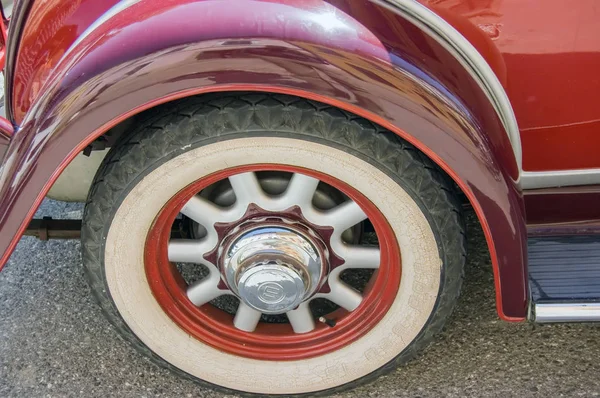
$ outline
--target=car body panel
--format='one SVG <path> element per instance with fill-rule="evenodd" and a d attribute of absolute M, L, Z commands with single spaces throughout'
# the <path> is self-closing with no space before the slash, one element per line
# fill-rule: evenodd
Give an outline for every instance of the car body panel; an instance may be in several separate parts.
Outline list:
<path fill-rule="evenodd" d="M 125 118 L 163 102 L 195 94 L 218 91 L 265 91 L 285 93 L 321 101 L 361 115 L 409 140 L 426 153 L 452 176 L 470 198 L 478 214 L 487 237 L 496 276 L 499 314 L 506 320 L 523 320 L 527 309 L 527 289 L 525 263 L 525 231 L 522 200 L 517 186 L 518 168 L 510 141 L 496 112 L 477 82 L 444 47 L 393 11 L 370 2 L 336 1 L 335 5 L 320 1 L 159 1 L 132 1 L 127 8 L 120 4 L 118 11 L 86 31 L 60 57 L 25 114 L 9 150 L 10 161 L 5 167 L 0 194 L 0 250 L 4 253 L 3 262 L 51 185 L 66 165 L 92 140 Z M 198 23 L 197 15 L 211 16 L 204 24 Z"/>
<path fill-rule="evenodd" d="M 26 22 L 22 28 L 22 36 L 19 44 L 18 57 L 12 76 L 11 115 L 17 125 L 22 122 L 25 115 L 41 91 L 44 84 L 63 55 L 81 34 L 101 15 L 113 6 L 119 0 L 107 0 L 97 1 L 75 0 L 67 1 L 54 0 L 50 1 L 31 1 L 29 15 Z"/>
<path fill-rule="evenodd" d="M 600 25 L 596 23 L 600 13 L 595 0 L 553 0 L 545 1 L 541 8 L 539 0 L 431 0 L 423 2 L 463 34 L 481 52 L 505 87 L 514 108 L 521 131 L 524 170 L 533 171 L 600 168 L 600 158 L 594 154 L 600 142 L 596 132 L 600 127 L 600 111 L 597 105 L 600 89 L 600 80 L 596 71 L 600 68 Z M 33 2 L 32 14 L 40 17 L 29 19 L 24 29 L 18 62 L 15 68 L 13 86 L 14 93 L 9 112 L 14 111 L 14 122 L 19 124 L 61 56 L 93 21 L 118 1 L 114 0 L 107 1 L 77 0 L 67 2 L 52 0 Z M 340 8 L 361 6 L 362 1 L 350 2 L 332 0 L 332 4 Z M 303 0 L 294 2 L 297 7 L 313 7 L 317 2 Z"/>
<path fill-rule="evenodd" d="M 0 236 L 3 264 L 39 203 L 67 163 L 91 140 L 126 117 L 154 105 L 188 95 L 216 91 L 259 90 L 287 93 L 314 99 L 352 111 L 386 127 L 417 145 L 453 177 L 475 206 L 487 236 L 497 278 L 499 313 L 505 318 L 523 318 L 527 296 L 524 245 L 524 207 L 527 213 L 527 222 L 533 229 L 583 224 L 593 227 L 598 218 L 594 205 L 597 192 L 583 188 L 530 191 L 522 203 L 518 189 L 519 161 L 495 112 L 470 75 L 447 50 L 395 13 L 369 1 L 237 1 L 224 12 L 224 2 L 172 0 L 154 4 L 150 1 L 110 1 L 78 0 L 71 2 L 21 0 L 15 12 L 7 57 L 7 114 L 18 127 L 2 169 Z M 548 0 L 540 8 L 538 0 L 434 0 L 422 2 L 460 32 L 477 49 L 506 90 L 519 122 L 525 172 L 600 168 L 597 152 L 600 112 L 598 108 L 600 29 L 595 1 Z M 416 81 L 436 98 L 435 127 L 423 110 L 422 95 L 400 92 Z M 198 58 L 193 66 L 184 59 L 167 60 L 176 50 L 192 52 Z M 218 16 L 201 27 L 185 13 Z M 0 138 L 0 151 L 4 151 L 13 133 L 9 122 Z M 557 213 L 574 200 L 582 205 L 575 211 Z M 145 79 L 151 75 L 154 81 L 138 87 L 132 78 Z M 109 103 L 117 98 L 127 100 L 121 108 Z M 238 62 L 220 71 L 224 59 Z M 121 80 L 129 82 L 137 91 L 125 89 Z M 502 297 L 503 283 L 513 298 Z M 369 94 L 376 88 L 383 94 L 377 98 Z M 472 169 L 486 166 L 486 173 Z M 145 73 L 129 68 L 135 64 Z M 404 117 L 408 111 L 419 116 Z M 164 65 L 172 65 L 171 75 Z M 497 253 L 510 253 L 502 259 Z"/>
<path fill-rule="evenodd" d="M 532 190 L 526 191 L 524 196 L 527 215 L 527 226 L 530 235 L 590 235 L 600 233 L 600 193 L 600 185 L 565 187 Z"/>
<path fill-rule="evenodd" d="M 598 104 L 600 100 L 600 23 L 600 8 L 596 0 L 480 0 L 476 1 L 458 0 L 431 0 L 426 3 L 444 10 L 449 14 L 468 20 L 470 24 L 487 33 L 502 56 L 505 66 L 506 79 L 500 79 L 505 85 L 520 127 L 523 150 L 523 168 L 527 171 L 534 171 L 599 168 L 600 160 L 596 149 L 600 147 L 600 108 Z"/>

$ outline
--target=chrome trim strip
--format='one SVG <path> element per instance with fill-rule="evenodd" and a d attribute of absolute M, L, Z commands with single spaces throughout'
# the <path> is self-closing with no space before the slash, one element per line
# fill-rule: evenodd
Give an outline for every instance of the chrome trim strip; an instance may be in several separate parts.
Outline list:
<path fill-rule="evenodd" d="M 443 19 L 432 11 L 415 0 L 369 0 L 372 2 L 389 9 L 398 11 L 410 21 L 438 42 L 455 57 L 467 69 L 477 82 L 490 100 L 502 122 L 512 146 L 519 170 L 522 171 L 522 151 L 520 135 L 517 121 L 509 99 L 502 85 L 488 63 L 466 38 Z"/>
<path fill-rule="evenodd" d="M 88 27 L 76 40 L 69 48 L 63 56 L 62 58 L 66 58 L 71 52 L 77 46 L 95 30 L 112 18 L 127 9 L 136 4 L 142 0 L 122 0 L 109 9 L 90 25 Z"/>
<path fill-rule="evenodd" d="M 557 187 L 600 184 L 600 169 L 575 169 L 571 170 L 564 170 L 533 172 L 522 172 L 521 177 L 521 186 L 524 190 L 529 189 L 552 188 Z"/>
<path fill-rule="evenodd" d="M 533 311 L 533 321 L 537 323 L 571 322 L 595 322 L 600 321 L 600 303 L 535 303 Z"/>

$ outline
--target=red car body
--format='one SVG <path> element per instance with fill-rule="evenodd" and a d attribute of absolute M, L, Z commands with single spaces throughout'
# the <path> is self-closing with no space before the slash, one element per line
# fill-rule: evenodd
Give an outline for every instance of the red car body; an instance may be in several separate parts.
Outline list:
<path fill-rule="evenodd" d="M 353 112 L 391 130 L 423 151 L 454 179 L 475 209 L 486 236 L 495 273 L 499 316 L 506 320 L 525 320 L 529 301 L 526 245 L 529 234 L 592 232 L 600 215 L 598 208 L 600 174 L 599 139 L 600 47 L 599 8 L 594 0 L 480 0 L 385 1 L 323 0 L 208 1 L 20 0 L 10 21 L 6 62 L 6 119 L 0 124 L 0 156 L 4 155 L 0 181 L 0 266 L 4 265 L 47 191 L 72 159 L 110 128 L 141 111 L 176 98 L 218 91 L 262 91 L 284 93 L 316 100 Z"/>

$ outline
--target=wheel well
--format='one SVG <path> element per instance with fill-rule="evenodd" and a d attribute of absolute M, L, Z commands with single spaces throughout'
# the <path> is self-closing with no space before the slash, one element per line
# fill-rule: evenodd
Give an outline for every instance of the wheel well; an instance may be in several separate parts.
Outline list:
<path fill-rule="evenodd" d="M 100 165 L 102 159 L 107 152 L 134 131 L 132 127 L 136 125 L 136 121 L 148 118 L 160 111 L 179 102 L 189 100 L 192 96 L 164 103 L 133 115 L 119 123 L 91 142 L 66 168 L 50 190 L 48 196 L 52 199 L 75 202 L 84 202 L 92 179 Z M 438 167 L 439 171 L 453 182 L 452 186 L 462 205 L 466 208 L 472 208 L 468 198 L 448 173 Z M 342 112 L 356 116 L 376 126 L 382 131 L 387 131 L 383 127 L 352 113 L 334 106 L 315 101 L 309 101 L 317 107 L 328 108 L 334 108 Z M 195 97 L 237 97 L 250 93 L 238 91 L 203 94 Z M 86 176 L 84 183 L 88 186 L 78 190 L 76 194 L 66 192 L 62 186 L 72 189 L 74 184 L 81 183 L 82 173 Z M 104 155 L 97 154 L 102 151 Z M 428 156 L 421 152 L 424 157 Z M 296 97 L 304 100 L 306 98 Z M 434 160 L 430 159 L 434 164 Z"/>
<path fill-rule="evenodd" d="M 150 118 L 158 112 L 162 112 L 171 107 L 177 102 L 189 100 L 192 96 L 179 99 L 161 104 L 134 115 L 124 120 L 100 136 L 91 143 L 78 156 L 90 157 L 94 152 L 101 151 L 106 151 L 120 142 L 126 140 L 129 135 L 134 133 L 135 127 L 139 121 Z M 468 196 L 448 173 L 435 163 L 435 159 L 430 158 L 416 147 L 414 150 L 419 151 L 421 155 L 431 161 L 431 166 L 437 168 L 440 174 L 448 178 L 448 181 L 452 182 L 451 187 L 458 198 L 463 209 L 472 209 L 475 207 L 470 201 Z M 396 134 L 384 128 L 380 125 L 355 114 L 340 108 L 320 102 L 308 100 L 305 98 L 297 96 L 299 100 L 309 101 L 316 107 L 322 107 L 322 109 L 334 109 L 360 119 L 376 127 L 379 132 L 391 134 Z M 193 97 L 204 97 L 208 96 L 225 98 L 230 97 L 239 97 L 243 95 L 254 94 L 261 94 L 256 92 L 233 91 L 231 92 L 209 93 Z M 478 224 L 485 231 L 482 221 L 481 214 L 475 215 Z M 101 163 L 97 163 L 94 168 L 90 172 L 92 179 Z M 486 249 L 491 256 L 493 254 L 489 240 L 486 245 Z M 71 164 L 64 171 L 58 179 L 63 178 L 63 175 L 68 175 L 68 170 Z M 87 190 L 84 198 L 68 201 L 85 201 L 87 198 Z M 283 96 L 289 98 L 289 95 L 277 94 L 273 94 L 273 96 Z M 397 139 L 402 139 L 399 135 Z M 65 200 L 63 197 L 59 200 Z M 498 292 L 498 285 L 496 289 Z"/>

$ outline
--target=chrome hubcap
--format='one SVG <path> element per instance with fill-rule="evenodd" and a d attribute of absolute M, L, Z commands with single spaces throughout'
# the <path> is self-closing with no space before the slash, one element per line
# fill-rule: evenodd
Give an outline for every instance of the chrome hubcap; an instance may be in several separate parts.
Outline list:
<path fill-rule="evenodd" d="M 263 264 L 243 273 L 238 286 L 239 294 L 240 298 L 247 304 L 253 308 L 267 314 L 275 314 L 285 312 L 294 308 L 301 302 L 306 289 L 302 277 L 296 272 L 288 267 L 275 264 Z"/>
<path fill-rule="evenodd" d="M 278 314 L 294 309 L 317 289 L 324 273 L 325 262 L 315 244 L 303 234 L 291 228 L 276 226 L 262 226 L 240 234 L 223 250 L 225 254 L 222 260 L 222 266 L 230 289 L 247 305 L 266 314 Z"/>

